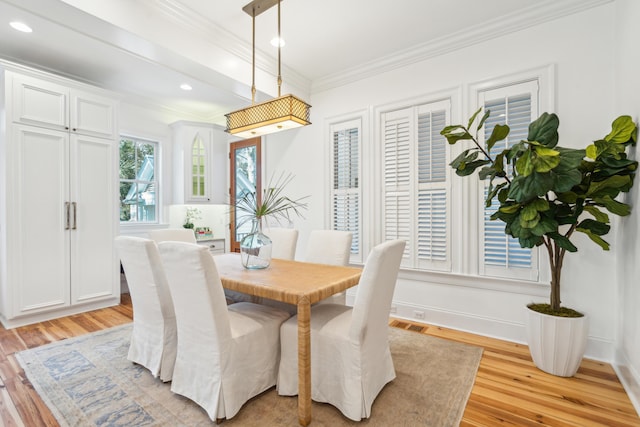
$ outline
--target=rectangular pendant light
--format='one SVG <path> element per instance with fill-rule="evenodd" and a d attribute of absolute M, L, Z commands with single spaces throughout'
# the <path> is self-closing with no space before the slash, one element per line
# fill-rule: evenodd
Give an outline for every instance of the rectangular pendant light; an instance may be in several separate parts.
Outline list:
<path fill-rule="evenodd" d="M 298 98 L 290 94 L 260 103 L 226 114 L 227 132 L 240 137 L 246 138 L 255 137 L 290 129 L 311 124 L 310 120 L 310 105 Z"/>
<path fill-rule="evenodd" d="M 255 104 L 255 17 L 277 4 L 278 8 L 278 36 L 280 40 L 280 4 L 282 0 L 255 0 L 243 7 L 244 11 L 252 17 L 252 105 L 243 109 L 232 112 L 225 115 L 228 133 L 244 138 L 256 137 L 311 124 L 310 120 L 310 105 L 293 95 L 280 95 L 282 81 L 280 69 L 280 54 L 281 44 L 278 45 L 278 98 Z"/>

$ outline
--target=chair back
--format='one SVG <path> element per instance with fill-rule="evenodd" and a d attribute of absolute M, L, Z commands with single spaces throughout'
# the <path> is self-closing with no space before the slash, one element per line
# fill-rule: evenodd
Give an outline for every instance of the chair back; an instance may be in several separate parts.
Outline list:
<path fill-rule="evenodd" d="M 156 244 L 151 240 L 137 237 L 125 236 L 117 236 L 114 241 L 126 276 L 133 307 L 135 321 L 152 324 L 161 324 L 163 319 L 171 319 L 175 317 L 173 304 L 165 273 Z"/>
<path fill-rule="evenodd" d="M 148 233 L 149 237 L 157 243 L 168 241 L 175 241 L 191 243 L 197 243 L 193 229 L 182 229 L 168 229 L 150 230 Z"/>
<path fill-rule="evenodd" d="M 352 232 L 333 230 L 312 230 L 309 236 L 305 261 L 314 263 L 336 265 L 347 265 L 349 262 L 352 240 Z"/>
<path fill-rule="evenodd" d="M 375 246 L 367 258 L 359 283 L 353 308 L 350 338 L 365 345 L 367 338 L 378 341 L 375 337 L 383 337 L 385 342 L 369 342 L 370 345 L 386 345 L 387 334 L 376 334 L 376 331 L 387 331 L 391 304 L 403 253 L 406 242 L 402 240 L 393 240 Z"/>
<path fill-rule="evenodd" d="M 195 356 L 192 363 L 198 364 L 215 363 L 219 370 L 223 363 L 223 350 L 230 345 L 231 337 L 230 322 L 224 292 L 214 260 L 206 247 L 182 242 L 167 241 L 158 244 L 160 254 L 166 273 L 175 308 L 178 333 L 178 358 L 182 352 Z M 202 373 L 211 370 L 202 366 Z"/>
<path fill-rule="evenodd" d="M 299 233 L 297 229 L 275 227 L 271 228 L 266 228 L 262 231 L 272 240 L 272 258 L 276 258 L 290 260 L 294 260 L 297 245 L 298 235 Z"/>

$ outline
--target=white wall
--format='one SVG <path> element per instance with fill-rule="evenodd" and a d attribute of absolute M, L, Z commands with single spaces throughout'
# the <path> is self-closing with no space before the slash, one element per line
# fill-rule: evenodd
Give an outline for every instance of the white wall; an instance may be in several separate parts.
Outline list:
<path fill-rule="evenodd" d="M 606 134 L 617 112 L 614 108 L 615 79 L 614 75 L 615 3 L 613 3 L 443 55 L 314 95 L 311 100 L 313 125 L 294 132 L 270 136 L 265 144 L 267 174 L 275 169 L 291 171 L 297 176 L 291 190 L 297 195 L 311 194 L 308 221 L 300 224 L 299 248 L 304 246 L 310 229 L 326 227 L 329 209 L 327 191 L 329 161 L 326 137 L 326 118 L 355 111 L 368 110 L 371 125 L 375 122 L 372 112 L 376 107 L 449 89 L 458 90 L 461 96 L 460 111 L 454 111 L 454 122 L 465 120 L 469 115 L 467 98 L 470 84 L 551 64 L 556 70 L 556 111 L 561 119 L 560 142 L 563 146 L 582 148 Z M 412 317 L 415 310 L 425 312 L 424 321 L 520 342 L 524 341 L 524 305 L 530 301 L 547 301 L 547 286 L 525 287 L 517 293 L 500 290 L 488 290 L 477 286 L 473 278 L 425 275 L 416 279 L 403 275 L 394 296 L 394 302 L 399 316 Z M 607 253 L 580 236 L 576 238 L 580 252 L 566 256 L 563 274 L 563 303 L 587 313 L 590 318 L 590 331 L 587 355 L 598 359 L 613 360 L 618 304 L 615 284 L 618 280 L 615 256 L 625 251 L 617 244 L 615 232 L 608 236 L 613 249 Z M 371 129 L 371 139 L 364 144 L 372 144 L 376 129 Z M 363 187 L 373 183 L 364 182 Z"/>
<path fill-rule="evenodd" d="M 626 201 L 632 205 L 632 212 L 630 216 L 623 219 L 618 230 L 619 242 L 616 268 L 621 272 L 618 288 L 620 304 L 619 328 L 616 345 L 616 370 L 638 412 L 640 412 L 640 312 L 638 308 L 640 302 L 640 264 L 639 260 L 640 248 L 640 186 L 636 177 L 635 185 Z M 615 93 L 616 101 L 614 105 L 617 114 L 630 114 L 637 123 L 640 118 L 640 82 L 637 71 L 640 67 L 640 47 L 637 42 L 640 38 L 640 2 L 633 0 L 618 0 L 616 14 L 616 62 L 619 66 L 615 70 Z M 638 147 L 632 149 L 632 155 L 636 160 L 640 159 Z"/>

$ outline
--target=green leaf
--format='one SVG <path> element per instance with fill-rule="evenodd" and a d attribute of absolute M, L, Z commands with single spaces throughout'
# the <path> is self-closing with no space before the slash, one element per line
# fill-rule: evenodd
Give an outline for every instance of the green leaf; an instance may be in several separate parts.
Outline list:
<path fill-rule="evenodd" d="M 594 242 L 600 246 L 603 250 L 609 250 L 609 243 L 607 242 L 598 235 L 593 233 L 591 230 L 587 229 L 580 228 L 576 228 L 576 230 L 585 234 Z"/>
<path fill-rule="evenodd" d="M 450 126 L 447 126 L 439 133 L 447 139 L 448 143 L 452 145 L 456 143 L 460 140 L 472 140 L 473 138 L 471 134 L 467 130 L 467 129 L 460 125 L 454 125 Z"/>
<path fill-rule="evenodd" d="M 514 213 L 519 211 L 520 207 L 520 205 L 518 204 L 513 204 L 509 205 L 505 205 L 500 207 L 499 210 L 501 212 L 509 214 L 510 213 Z"/>
<path fill-rule="evenodd" d="M 493 127 L 492 134 L 486 142 L 487 147 L 490 152 L 495 143 L 504 139 L 509 135 L 510 129 L 508 125 L 502 125 L 498 124 Z"/>
<path fill-rule="evenodd" d="M 512 181 L 508 197 L 520 203 L 530 200 L 537 197 L 543 196 L 553 188 L 554 180 L 550 174 L 540 174 L 534 171 L 530 176 L 517 176 Z"/>
<path fill-rule="evenodd" d="M 529 125 L 528 141 L 536 141 L 545 147 L 552 148 L 556 146 L 559 138 L 557 130 L 559 126 L 559 118 L 554 114 L 549 114 L 545 112 L 537 119 Z"/>
<path fill-rule="evenodd" d="M 557 232 L 558 228 L 558 222 L 548 217 L 542 217 L 536 226 L 532 228 L 531 233 L 537 236 L 542 236 L 548 233 Z"/>
<path fill-rule="evenodd" d="M 586 219 L 578 224 L 577 228 L 590 230 L 593 234 L 601 236 L 607 234 L 610 230 L 610 225 L 605 223 L 600 222 L 596 220 L 590 219 Z"/>
<path fill-rule="evenodd" d="M 544 173 L 548 172 L 556 167 L 560 164 L 561 159 L 555 150 L 546 149 L 546 151 L 557 154 L 546 155 L 542 153 L 545 148 L 541 147 L 535 150 L 535 157 L 533 157 L 533 164 L 537 172 Z"/>
<path fill-rule="evenodd" d="M 469 120 L 468 124 L 467 129 L 470 129 L 473 123 L 480 112 L 481 112 L 482 108 L 481 106 L 471 117 Z M 490 111 L 489 109 L 485 114 L 486 115 L 488 115 Z"/>
<path fill-rule="evenodd" d="M 559 247 L 564 249 L 570 252 L 577 252 L 577 248 L 567 237 L 562 235 L 558 233 L 548 233 L 548 236 L 552 238 L 558 245 Z"/>
<path fill-rule="evenodd" d="M 584 207 L 584 210 L 591 214 L 595 219 L 595 220 L 600 222 L 603 223 L 609 223 L 610 220 L 608 215 L 604 212 L 603 212 L 595 206 L 594 206 L 589 205 Z"/>
<path fill-rule="evenodd" d="M 479 171 L 479 175 L 478 175 L 480 180 L 484 180 L 488 177 L 495 177 L 496 173 L 496 172 L 493 166 L 485 166 Z"/>
<path fill-rule="evenodd" d="M 531 150 L 524 151 L 524 153 L 516 162 L 516 170 L 518 174 L 524 177 L 529 176 L 534 170 L 534 165 L 532 159 L 532 155 Z"/>
<path fill-rule="evenodd" d="M 478 131 L 482 128 L 488 118 L 489 118 L 490 114 L 490 110 L 487 110 L 480 121 L 476 129 Z M 471 126 L 470 124 L 469 127 Z"/>
<path fill-rule="evenodd" d="M 603 197 L 594 197 L 593 199 L 596 203 L 605 207 L 610 212 L 620 216 L 626 216 L 630 214 L 631 210 L 629 205 L 614 200 L 609 196 L 605 196 Z"/>
<path fill-rule="evenodd" d="M 491 162 L 488 160 L 477 160 L 467 163 L 462 162 L 458 168 L 457 167 L 456 174 L 459 176 L 467 176 L 473 174 L 477 168 L 488 164 Z"/>
<path fill-rule="evenodd" d="M 528 204 L 523 207 L 521 214 L 521 220 L 529 221 L 534 219 L 539 216 L 538 211 L 535 207 L 534 204 Z"/>
<path fill-rule="evenodd" d="M 528 219 L 523 218 L 522 214 L 521 213 L 520 220 L 520 226 L 524 229 L 531 229 L 537 226 L 540 220 L 540 215 L 539 215 L 536 210 L 534 218 Z"/>
<path fill-rule="evenodd" d="M 586 194 L 589 196 L 594 197 L 602 195 L 607 194 L 611 195 L 611 193 L 605 190 L 614 189 L 616 195 L 620 188 L 624 188 L 630 184 L 631 178 L 629 175 L 614 175 L 602 181 L 592 182 L 591 183 Z"/>
<path fill-rule="evenodd" d="M 631 141 L 635 136 L 637 129 L 636 125 L 633 121 L 629 115 L 625 115 L 617 118 L 613 121 L 612 126 L 612 131 L 603 139 L 616 143 L 626 143 Z"/>

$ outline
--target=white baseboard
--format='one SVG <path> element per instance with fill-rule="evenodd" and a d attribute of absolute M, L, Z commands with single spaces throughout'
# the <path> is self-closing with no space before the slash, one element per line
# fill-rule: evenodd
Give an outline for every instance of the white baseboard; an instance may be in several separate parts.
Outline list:
<path fill-rule="evenodd" d="M 637 413 L 640 415 L 640 374 L 634 370 L 625 353 L 617 349 L 616 354 L 616 359 L 617 363 L 612 364 L 615 371 Z"/>

